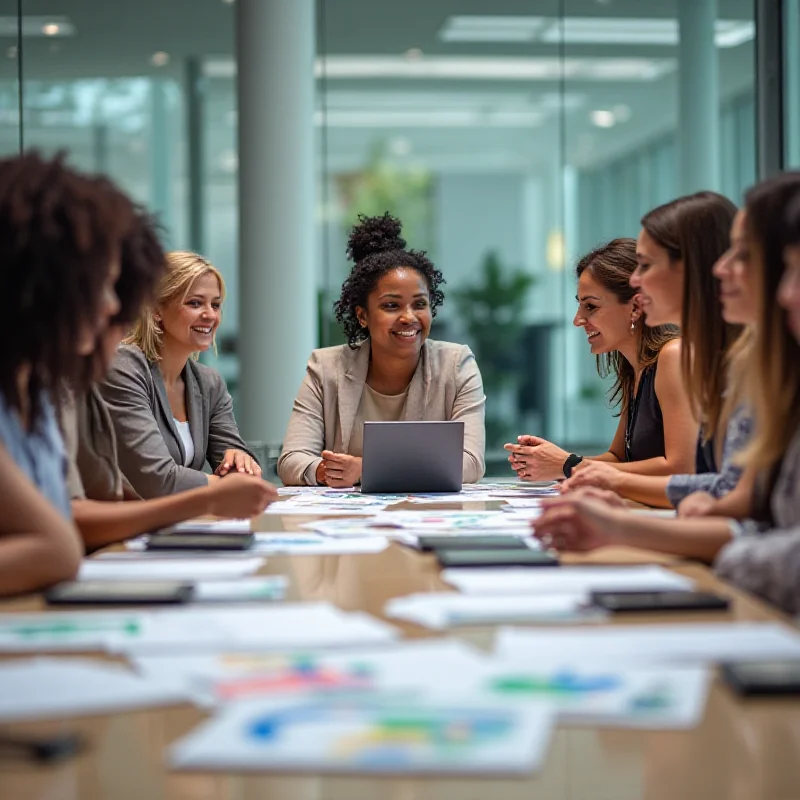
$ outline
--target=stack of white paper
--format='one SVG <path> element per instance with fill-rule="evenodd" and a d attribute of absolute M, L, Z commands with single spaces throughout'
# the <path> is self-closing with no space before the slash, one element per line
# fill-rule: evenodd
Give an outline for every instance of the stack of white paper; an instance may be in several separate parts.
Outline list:
<path fill-rule="evenodd" d="M 544 568 L 452 568 L 444 570 L 441 576 L 444 581 L 467 594 L 551 594 L 578 593 L 587 595 L 593 591 L 613 591 L 634 590 L 649 591 L 693 589 L 694 581 L 658 566 L 649 565 L 625 567 L 593 566 L 575 566 Z"/>
<path fill-rule="evenodd" d="M 135 709 L 189 702 L 189 693 L 172 682 L 149 677 L 144 678 L 119 665 L 80 659 L 39 658 L 9 661 L 0 665 L 0 722 L 40 719 L 50 719 L 112 713 Z"/>
<path fill-rule="evenodd" d="M 391 693 L 386 699 L 374 695 L 360 696 L 347 700 L 342 698 L 271 700 L 233 704 L 171 747 L 169 758 L 174 768 L 231 771 L 283 771 L 414 774 L 524 774 L 538 768 L 544 759 L 552 725 L 552 712 L 545 706 L 528 703 L 515 704 L 489 703 L 477 699 L 401 702 Z"/>
<path fill-rule="evenodd" d="M 583 594 L 500 595 L 496 596 L 476 595 L 466 595 L 442 592 L 418 594 L 395 598 L 387 603 L 385 611 L 387 616 L 412 622 L 433 629 L 442 629 L 462 625 L 482 625 L 520 622 L 553 623 L 602 621 L 608 616 L 605 612 L 587 606 L 587 597 Z"/>
<path fill-rule="evenodd" d="M 726 661 L 789 659 L 800 659 L 800 634 L 776 623 L 696 623 L 650 626 L 632 626 L 583 629 L 578 631 L 501 628 L 496 639 L 496 652 L 501 658 L 534 659 L 545 653 L 549 659 L 557 659 L 564 663 L 647 665 L 655 664 L 678 665 L 707 664 Z"/>

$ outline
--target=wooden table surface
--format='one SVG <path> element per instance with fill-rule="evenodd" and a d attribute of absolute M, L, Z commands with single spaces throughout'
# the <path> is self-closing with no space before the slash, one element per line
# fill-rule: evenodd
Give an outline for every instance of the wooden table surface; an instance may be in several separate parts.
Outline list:
<path fill-rule="evenodd" d="M 164 749 L 198 723 L 205 715 L 191 706 L 42 723 L 3 726 L 2 733 L 23 735 L 71 731 L 83 733 L 91 743 L 86 753 L 60 765 L 39 767 L 15 759 L 0 759 L 0 800 L 367 800 L 717 800 L 794 800 L 800 797 L 800 700 L 740 700 L 717 679 L 711 690 L 703 721 L 695 730 L 658 732 L 559 726 L 553 736 L 543 770 L 525 779 L 427 779 L 325 776 L 314 774 L 282 775 L 175 773 L 164 768 Z M 380 554 L 360 555 L 270 557 L 261 574 L 283 574 L 289 578 L 288 601 L 328 601 L 346 610 L 362 610 L 381 618 L 387 599 L 420 591 L 445 591 L 434 557 L 394 544 Z M 730 612 L 686 615 L 637 615 L 634 622 L 615 620 L 611 624 L 653 624 L 682 621 L 789 620 L 767 606 L 720 583 L 704 566 L 633 549 L 609 548 L 584 556 L 565 556 L 565 563 L 661 563 L 696 580 L 701 588 L 719 591 L 734 598 Z M 313 517 L 264 515 L 253 522 L 257 531 L 292 531 Z M 484 627 L 459 629 L 455 635 L 482 648 L 490 648 L 494 631 Z M 1 612 L 45 608 L 38 595 L 0 603 Z M 399 625 L 407 637 L 429 636 L 432 632 L 410 624 Z M 492 508 L 491 504 L 464 503 L 447 508 Z"/>

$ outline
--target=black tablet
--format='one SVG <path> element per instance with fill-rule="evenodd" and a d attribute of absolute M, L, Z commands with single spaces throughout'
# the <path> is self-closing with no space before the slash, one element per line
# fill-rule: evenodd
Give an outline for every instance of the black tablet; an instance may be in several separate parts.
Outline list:
<path fill-rule="evenodd" d="M 224 551 L 243 551 L 251 548 L 255 541 L 255 535 L 251 533 L 225 534 L 153 534 L 148 538 L 146 549 L 151 551 L 158 550 Z"/>
<path fill-rule="evenodd" d="M 61 583 L 47 590 L 44 595 L 47 602 L 53 605 L 133 605 L 176 604 L 188 602 L 193 596 L 193 584 L 184 582 L 170 581 L 78 581 Z"/>
<path fill-rule="evenodd" d="M 764 695 L 800 695 L 800 660 L 794 661 L 734 662 L 721 664 L 721 672 L 724 679 L 738 694 L 746 696 Z"/>
<path fill-rule="evenodd" d="M 457 549 L 437 550 L 436 555 L 439 562 L 443 567 L 511 567 L 523 566 L 538 567 L 550 567 L 559 565 L 558 557 L 547 551 L 534 550 L 527 547 L 519 549 L 491 549 L 468 550 Z"/>
<path fill-rule="evenodd" d="M 680 590 L 676 591 L 597 591 L 590 594 L 591 603 L 610 612 L 646 612 L 724 610 L 729 607 L 729 599 L 712 593 Z"/>
<path fill-rule="evenodd" d="M 426 551 L 448 549 L 456 550 L 461 549 L 530 549 L 521 537 L 506 535 L 472 535 L 456 536 L 422 535 L 418 537 L 419 550 Z"/>

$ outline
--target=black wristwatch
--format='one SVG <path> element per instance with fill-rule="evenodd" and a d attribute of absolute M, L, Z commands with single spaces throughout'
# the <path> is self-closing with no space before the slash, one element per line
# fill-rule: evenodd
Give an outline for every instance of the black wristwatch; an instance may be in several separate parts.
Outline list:
<path fill-rule="evenodd" d="M 570 478 L 573 470 L 578 464 L 582 462 L 583 457 L 575 454 L 570 454 L 563 464 L 563 473 L 566 478 Z"/>

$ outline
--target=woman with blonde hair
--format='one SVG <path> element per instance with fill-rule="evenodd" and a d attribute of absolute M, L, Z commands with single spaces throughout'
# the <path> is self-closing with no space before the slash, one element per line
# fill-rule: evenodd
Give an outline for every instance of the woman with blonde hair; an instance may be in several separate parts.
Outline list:
<path fill-rule="evenodd" d="M 204 486 L 231 472 L 261 475 L 260 465 L 241 439 L 233 413 L 231 397 L 219 372 L 196 361 L 200 352 L 215 346 L 215 335 L 220 323 L 225 290 L 223 278 L 214 266 L 196 253 L 178 251 L 167 254 L 167 268 L 154 303 L 143 311 L 132 332 L 119 349 L 101 391 L 115 425 L 120 469 L 137 493 L 144 498 L 156 497 Z M 214 475 L 202 473 L 207 460 Z"/>

